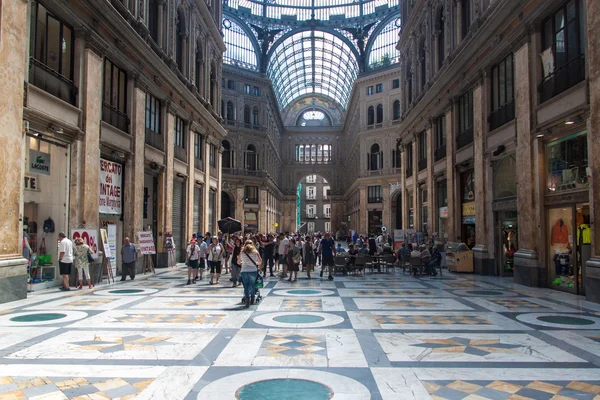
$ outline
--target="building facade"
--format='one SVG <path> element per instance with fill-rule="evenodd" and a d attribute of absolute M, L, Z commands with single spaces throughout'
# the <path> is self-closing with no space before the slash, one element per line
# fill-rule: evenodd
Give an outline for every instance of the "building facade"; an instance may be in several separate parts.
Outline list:
<path fill-rule="evenodd" d="M 58 278 L 57 238 L 60 231 L 72 236 L 81 231 L 97 232 L 104 227 L 113 237 L 118 249 L 124 237 L 136 238 L 137 232 L 152 230 L 158 254 L 154 261 L 166 265 L 165 235 L 172 234 L 176 247 L 175 259 L 183 261 L 183 244 L 193 232 L 215 230 L 221 203 L 221 143 L 226 133 L 220 119 L 222 59 L 225 48 L 221 35 L 221 3 L 208 1 L 91 1 L 20 0 L 2 3 L 1 21 L 2 84 L 7 86 L 2 103 L 5 107 L 2 134 L 8 145 L 3 148 L 2 166 L 13 171 L 2 181 L 8 187 L 0 202 L 6 223 L 1 228 L 6 245 L 0 249 L 1 302 L 26 296 L 27 265 L 22 255 L 24 229 L 31 249 L 48 264 L 38 272 L 44 280 Z M 116 264 L 120 267 L 120 253 L 116 251 Z"/>
<path fill-rule="evenodd" d="M 298 230 L 304 233 L 328 232 L 332 232 L 331 221 L 331 205 L 330 201 L 331 193 L 331 187 L 325 178 L 314 174 L 311 174 L 302 179 L 298 188 L 299 197 L 298 215 L 299 219 Z"/>

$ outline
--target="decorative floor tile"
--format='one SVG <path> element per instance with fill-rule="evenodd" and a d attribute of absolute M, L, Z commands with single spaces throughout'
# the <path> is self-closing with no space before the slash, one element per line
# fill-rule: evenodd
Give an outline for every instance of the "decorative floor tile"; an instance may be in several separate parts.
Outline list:
<path fill-rule="evenodd" d="M 570 307 L 564 306 L 541 299 L 528 297 L 529 298 L 495 298 L 473 297 L 466 297 L 465 300 L 495 312 L 575 312 L 576 310 Z"/>
<path fill-rule="evenodd" d="M 531 330 L 531 329 L 511 319 L 501 315 L 489 312 L 443 312 L 423 311 L 419 312 L 409 311 L 387 311 L 377 310 L 375 311 L 349 311 L 348 315 L 355 329 L 388 329 L 411 330 L 467 330 L 471 331 L 500 330 Z"/>
<path fill-rule="evenodd" d="M 173 310 L 181 309 L 216 310 L 225 310 L 238 309 L 242 307 L 241 301 L 241 297 L 231 297 L 227 298 L 223 297 L 212 297 L 202 298 L 198 297 L 194 298 L 185 298 L 179 297 L 167 300 L 161 297 L 151 297 L 151 298 L 132 307 L 134 309 Z"/>
<path fill-rule="evenodd" d="M 345 311 L 345 307 L 340 297 L 311 297 L 304 299 L 300 297 L 269 296 L 262 301 L 256 310 L 263 312 L 282 311 L 325 311 L 329 312 L 334 311 Z"/>
<path fill-rule="evenodd" d="M 159 297 L 233 297 L 243 297 L 243 290 L 242 286 L 237 288 L 225 287 L 220 287 L 222 288 L 212 286 L 198 287 L 197 285 L 192 288 L 171 288 L 155 293 L 154 296 Z M 264 288 L 259 290 L 262 296 L 267 296 L 272 289 Z"/>
<path fill-rule="evenodd" d="M 134 331 L 69 331 L 55 337 L 16 352 L 7 357 L 11 359 L 118 359 L 148 360 L 165 359 L 176 359 L 187 360 L 192 359 L 216 336 L 217 332 L 205 331 L 196 332 Z"/>
<path fill-rule="evenodd" d="M 445 299 L 410 299 L 388 298 L 354 298 L 354 302 L 360 310 L 412 310 L 435 311 L 441 311 L 460 310 L 471 311 L 474 309 L 453 299 L 443 298 Z"/>
<path fill-rule="evenodd" d="M 362 282 L 358 281 L 350 282 L 344 282 L 343 284 L 345 288 L 353 289 L 354 288 L 365 288 L 369 289 L 373 288 L 390 289 L 424 289 L 428 287 L 419 282 L 415 280 L 410 280 L 408 281 L 404 281 L 388 282 L 384 281 L 378 282 Z"/>
<path fill-rule="evenodd" d="M 111 310 L 139 300 L 143 298 L 139 296 L 115 297 L 94 296 L 91 294 L 85 294 L 81 296 L 69 297 L 54 301 L 47 302 L 27 308 L 27 310 L 48 310 L 63 308 L 63 309 L 84 310 Z"/>
<path fill-rule="evenodd" d="M 439 362 L 508 362 L 512 363 L 527 362 L 582 362 L 582 359 L 566 352 L 528 334 L 464 333 L 376 333 L 374 334 L 391 361 L 415 361 L 422 362 L 426 361 Z"/>
<path fill-rule="evenodd" d="M 420 290 L 402 289 L 339 289 L 338 292 L 341 297 L 412 297 L 432 297 L 436 298 L 445 297 L 454 297 L 454 295 L 443 290 L 437 289 L 424 289 Z"/>

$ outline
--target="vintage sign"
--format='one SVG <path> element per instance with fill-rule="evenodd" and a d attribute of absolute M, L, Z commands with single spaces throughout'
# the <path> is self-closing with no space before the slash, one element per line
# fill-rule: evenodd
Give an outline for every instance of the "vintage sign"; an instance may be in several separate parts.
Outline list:
<path fill-rule="evenodd" d="M 156 254 L 156 251 L 153 237 L 153 233 L 151 232 L 138 232 L 137 234 L 138 240 L 138 244 L 141 255 L 151 255 Z"/>
<path fill-rule="evenodd" d="M 25 174 L 24 179 L 24 190 L 33 191 L 40 191 L 38 178 L 34 176 Z"/>
<path fill-rule="evenodd" d="M 123 168 L 122 164 L 117 163 L 103 159 L 101 159 L 99 172 L 100 176 L 99 207 L 99 212 L 102 214 L 111 214 L 120 215 L 122 212 L 122 188 Z"/>
<path fill-rule="evenodd" d="M 93 253 L 93 257 L 96 258 L 98 251 L 98 233 L 97 229 L 78 229 L 71 231 L 71 240 L 73 241 L 78 238 L 82 238 L 85 244 L 89 246 Z"/>
<path fill-rule="evenodd" d="M 32 173 L 46 175 L 51 175 L 51 155 L 48 153 L 44 153 L 34 150 L 29 150 L 29 165 L 28 170 Z"/>

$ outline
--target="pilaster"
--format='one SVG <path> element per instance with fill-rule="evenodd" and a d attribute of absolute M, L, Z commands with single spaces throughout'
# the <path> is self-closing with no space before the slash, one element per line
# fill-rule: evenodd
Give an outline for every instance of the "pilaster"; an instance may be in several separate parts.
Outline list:
<path fill-rule="evenodd" d="M 454 121 L 454 105 L 452 101 L 450 105 L 446 110 L 445 114 L 446 122 L 446 169 L 447 191 L 448 222 L 447 226 L 448 240 L 450 242 L 454 242 L 457 240 L 456 229 L 457 224 L 456 201 L 456 186 L 455 153 L 456 143 L 455 139 L 456 135 L 456 129 Z"/>
<path fill-rule="evenodd" d="M 210 222 L 208 219 L 208 212 L 210 193 L 210 144 L 208 136 L 204 136 L 204 163 L 204 183 L 205 181 L 203 196 L 204 194 L 204 200 L 205 208 L 204 213 L 205 217 L 203 219 L 204 226 L 203 231 L 204 233 L 209 231 Z M 211 234 L 215 234 L 217 232 L 211 232 Z M 243 210 L 243 203 L 242 208 Z M 243 193 L 242 196 L 243 199 Z"/>
<path fill-rule="evenodd" d="M 259 224 L 259 231 L 264 233 L 268 231 L 269 227 L 267 225 L 267 215 L 268 211 L 267 206 L 267 197 L 268 193 L 266 189 L 261 188 L 259 191 L 259 216 L 258 214 L 259 221 L 258 226 Z"/>
<path fill-rule="evenodd" d="M 215 211 L 214 215 L 216 219 L 215 222 L 215 226 L 218 226 L 217 222 L 221 217 L 221 209 L 222 187 L 222 164 L 223 148 L 220 144 L 216 155 L 217 159 L 216 158 L 217 166 L 217 181 L 215 207 Z"/>
<path fill-rule="evenodd" d="M 429 234 L 431 238 L 432 233 L 436 231 L 434 226 L 435 216 L 439 213 L 435 206 L 434 188 L 433 169 L 434 156 L 433 143 L 433 121 L 430 121 L 426 130 L 427 162 L 427 180 L 426 182 L 428 198 L 428 217 L 427 221 Z"/>
<path fill-rule="evenodd" d="M 411 205 L 413 209 L 413 216 L 414 230 L 419 232 L 421 227 L 420 220 L 419 194 L 418 167 L 418 149 L 417 140 L 415 136 L 411 144 L 412 148 L 413 161 L 412 159 L 412 168 L 413 174 L 412 179 L 413 183 L 412 187 L 413 195 L 413 204 Z"/>
<path fill-rule="evenodd" d="M 166 142 L 165 146 L 166 160 L 166 164 L 164 180 L 164 204 L 165 226 L 165 232 L 172 232 L 173 198 L 174 161 L 174 140 L 175 116 L 170 107 L 165 107 L 166 119 L 167 124 L 166 127 Z"/>
<path fill-rule="evenodd" d="M 391 199 L 390 188 L 389 184 L 385 183 L 382 187 L 383 204 L 382 213 L 382 219 L 383 225 L 389 230 L 393 231 L 392 226 Z M 332 229 L 336 230 L 342 226 L 336 226 L 332 224 Z"/>
<path fill-rule="evenodd" d="M 133 155 L 130 162 L 131 166 L 131 174 L 125 178 L 130 182 L 131 190 L 131 197 L 125 200 L 124 207 L 130 207 L 131 211 L 125 234 L 131 238 L 135 238 L 136 233 L 143 230 L 143 204 L 144 180 L 145 142 L 145 100 L 146 94 L 143 89 L 139 87 L 135 87 L 133 91 L 133 102 L 131 124 L 131 131 L 133 142 Z"/>
<path fill-rule="evenodd" d="M 359 232 L 362 232 L 368 234 L 368 226 L 367 221 L 368 223 L 367 215 L 368 211 L 367 210 L 367 190 L 365 186 L 361 186 L 359 189 Z"/>
<path fill-rule="evenodd" d="M 187 236 L 182 239 L 187 240 L 190 238 L 197 228 L 194 219 L 194 205 L 195 175 L 195 161 L 194 148 L 195 132 L 191 130 L 193 121 L 192 119 L 185 124 L 185 132 L 187 140 L 187 161 L 188 159 L 187 168 L 187 198 L 185 203 L 187 208 L 185 226 L 187 229 Z M 199 212 L 203 212 L 202 208 Z"/>
<path fill-rule="evenodd" d="M 536 239 L 539 235 L 536 218 L 534 183 L 537 179 L 533 176 L 534 166 L 532 159 L 534 155 L 531 136 L 531 118 L 532 108 L 530 98 L 530 43 L 526 43 L 515 52 L 515 98 L 517 141 L 517 180 L 518 204 L 519 248 L 514 257 L 515 263 L 515 283 L 531 286 L 546 286 L 546 272 L 544 268 L 540 268 L 538 260 Z"/>
<path fill-rule="evenodd" d="M 590 203 L 591 209 L 592 251 L 593 256 L 587 263 L 584 280 L 587 301 L 600 302 L 600 196 L 597 195 L 600 191 L 600 4 L 595 0 L 585 0 L 586 26 L 588 30 L 586 35 L 587 45 L 586 57 L 588 61 L 588 72 L 590 104 L 590 111 L 587 123 L 588 137 L 588 159 L 592 174 Z"/>

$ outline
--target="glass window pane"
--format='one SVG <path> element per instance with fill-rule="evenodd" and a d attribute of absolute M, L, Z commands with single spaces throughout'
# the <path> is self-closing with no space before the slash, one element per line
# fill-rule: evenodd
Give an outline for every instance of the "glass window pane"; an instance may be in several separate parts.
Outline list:
<path fill-rule="evenodd" d="M 63 25 L 62 32 L 63 32 L 62 49 L 62 59 L 61 74 L 67 78 L 72 80 L 72 70 L 71 66 L 72 62 L 72 31 L 68 28 Z"/>
<path fill-rule="evenodd" d="M 53 16 L 48 15 L 47 22 L 48 22 L 47 33 L 47 48 L 48 52 L 47 56 L 46 65 L 50 68 L 57 72 L 60 72 L 59 64 L 61 49 L 60 41 L 61 31 L 61 25 L 59 21 L 52 17 Z"/>

